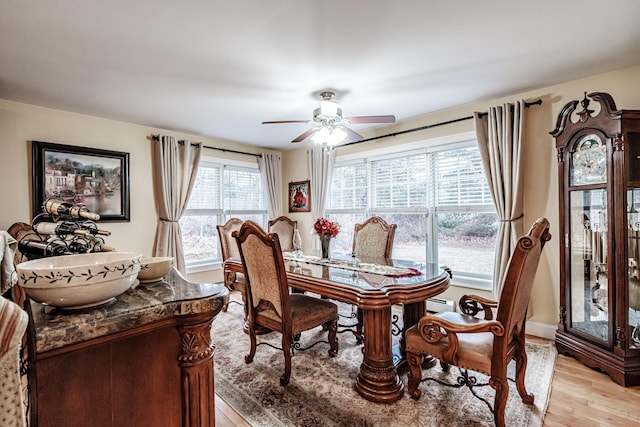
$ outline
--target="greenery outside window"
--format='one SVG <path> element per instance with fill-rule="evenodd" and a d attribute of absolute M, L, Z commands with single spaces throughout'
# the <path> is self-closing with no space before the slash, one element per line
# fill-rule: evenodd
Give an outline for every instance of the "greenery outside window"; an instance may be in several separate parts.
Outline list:
<path fill-rule="evenodd" d="M 354 226 L 375 215 L 397 225 L 392 257 L 422 262 L 431 262 L 446 265 L 453 270 L 455 284 L 490 290 L 493 272 L 495 245 L 498 219 L 486 180 L 476 140 L 459 142 L 404 151 L 396 149 L 393 153 L 372 156 L 368 153 L 361 154 L 361 158 L 338 159 L 334 170 L 326 215 L 341 224 L 341 232 L 332 244 L 332 252 L 350 253 Z"/>
<path fill-rule="evenodd" d="M 209 268 L 222 261 L 216 226 L 224 223 L 234 216 L 243 220 L 252 220 L 264 228 L 267 222 L 266 202 L 260 173 L 256 164 L 240 162 L 231 163 L 221 159 L 207 158 L 201 160 L 196 180 L 186 209 L 180 221 L 182 233 L 182 240 L 187 268 L 191 271 Z"/>

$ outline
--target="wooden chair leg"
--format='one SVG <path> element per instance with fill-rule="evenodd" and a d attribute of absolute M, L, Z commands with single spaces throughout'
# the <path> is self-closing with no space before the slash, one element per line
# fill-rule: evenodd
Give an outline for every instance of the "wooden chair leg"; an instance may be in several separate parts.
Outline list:
<path fill-rule="evenodd" d="M 285 373 L 281 376 L 280 381 L 281 386 L 285 386 L 289 383 L 291 374 L 291 347 L 292 343 L 290 339 L 285 335 L 287 334 L 282 334 L 282 347 L 284 356 L 285 368 Z"/>
<path fill-rule="evenodd" d="M 338 320 L 336 319 L 332 321 L 325 324 L 328 329 L 328 340 L 330 345 L 330 349 L 328 353 L 331 358 L 337 356 L 338 348 L 337 330 Z"/>
<path fill-rule="evenodd" d="M 409 370 L 407 378 L 408 378 L 408 392 L 411 398 L 415 400 L 419 399 L 421 395 L 421 391 L 418 387 L 422 379 L 422 368 L 423 356 L 409 351 L 406 351 L 406 359 Z"/>
<path fill-rule="evenodd" d="M 257 345 L 256 343 L 256 339 L 255 326 L 249 326 L 248 331 L 248 332 L 250 339 L 250 347 L 249 354 L 245 356 L 245 363 L 248 363 L 247 364 L 252 362 L 255 355 Z"/>
<path fill-rule="evenodd" d="M 521 398 L 524 404 L 533 404 L 534 400 L 534 395 L 527 392 L 525 382 L 526 369 L 528 361 L 527 357 L 526 352 L 522 349 L 519 357 L 515 359 L 516 361 L 516 387 Z"/>
<path fill-rule="evenodd" d="M 505 410 L 508 397 L 509 389 L 506 377 L 505 378 L 491 377 L 488 383 L 496 390 L 494 405 L 494 422 L 497 427 L 505 427 Z"/>

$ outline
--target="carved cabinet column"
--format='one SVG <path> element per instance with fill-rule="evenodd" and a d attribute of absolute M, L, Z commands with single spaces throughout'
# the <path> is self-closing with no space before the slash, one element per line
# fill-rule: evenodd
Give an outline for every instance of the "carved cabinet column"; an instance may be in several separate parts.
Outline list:
<path fill-rule="evenodd" d="M 215 427 L 215 411 L 214 402 L 215 398 L 214 387 L 214 365 L 213 360 L 215 347 L 211 339 L 211 319 L 198 323 L 184 323 L 176 326 L 179 332 L 181 341 L 181 352 L 177 358 L 181 373 L 183 412 L 183 426 L 196 427 Z"/>

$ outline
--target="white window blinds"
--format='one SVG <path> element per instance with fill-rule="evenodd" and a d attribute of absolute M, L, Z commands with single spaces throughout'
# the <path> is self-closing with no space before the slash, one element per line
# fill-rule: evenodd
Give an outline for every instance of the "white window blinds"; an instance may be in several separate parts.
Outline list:
<path fill-rule="evenodd" d="M 224 168 L 224 204 L 225 211 L 247 211 L 264 210 L 266 206 L 260 173 L 258 170 L 231 168 Z"/>
<path fill-rule="evenodd" d="M 427 207 L 427 154 L 416 154 L 418 155 L 371 161 L 371 177 L 372 199 L 371 208 L 402 208 Z"/>
<path fill-rule="evenodd" d="M 481 158 L 477 147 L 463 148 L 432 153 L 431 184 L 432 206 L 454 206 L 489 205 L 493 204 L 483 168 Z"/>
<path fill-rule="evenodd" d="M 362 210 L 367 208 L 368 189 L 367 170 L 366 163 L 358 163 L 335 168 L 333 173 L 329 204 L 328 209 L 332 209 L 349 210 L 358 209 Z"/>
<path fill-rule="evenodd" d="M 188 203 L 188 209 L 199 210 L 199 209 L 210 210 L 217 210 L 221 209 L 221 182 L 220 175 L 221 167 L 217 166 L 201 166 L 199 168 L 198 175 Z"/>

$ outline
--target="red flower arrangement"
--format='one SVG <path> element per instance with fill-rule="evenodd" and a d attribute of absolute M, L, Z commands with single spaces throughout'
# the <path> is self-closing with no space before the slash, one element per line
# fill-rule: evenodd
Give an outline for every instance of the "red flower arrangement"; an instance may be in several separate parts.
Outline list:
<path fill-rule="evenodd" d="M 337 236 L 340 227 L 338 222 L 329 220 L 325 218 L 321 217 L 316 219 L 313 226 L 315 232 L 320 236 L 327 236 L 333 238 Z"/>

